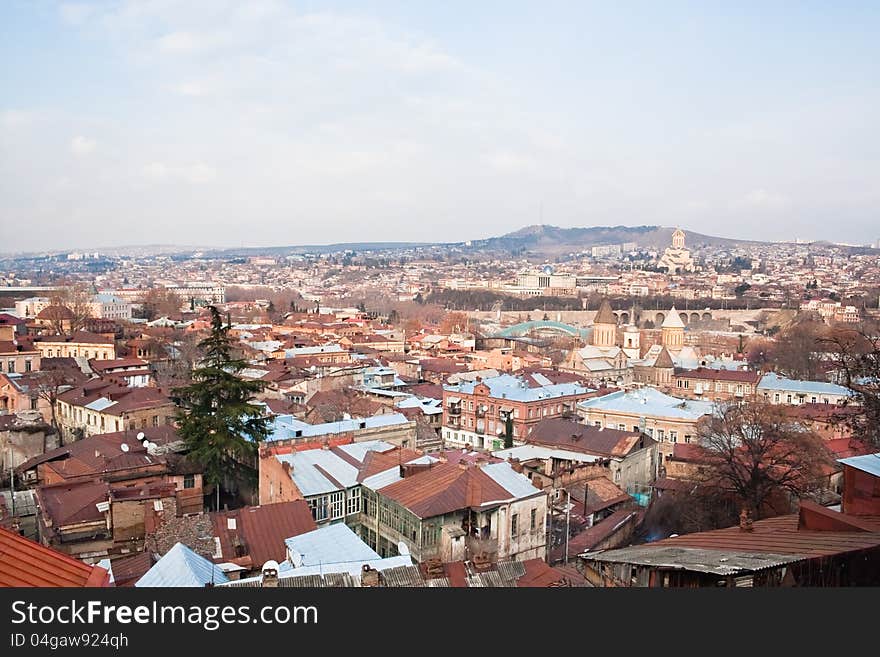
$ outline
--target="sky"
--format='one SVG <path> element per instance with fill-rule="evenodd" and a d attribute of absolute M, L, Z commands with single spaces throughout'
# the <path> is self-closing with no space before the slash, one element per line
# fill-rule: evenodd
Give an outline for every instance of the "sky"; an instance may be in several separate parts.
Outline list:
<path fill-rule="evenodd" d="M 880 240 L 880 2 L 711 2 L 471 1 L 301 2 L 282 0 L 123 0 L 84 2 L 2 0 L 0 9 L 0 252 L 141 245 L 257 246 L 369 241 L 460 241 L 500 235 L 533 224 L 572 226 L 660 224 L 729 237 L 774 240 L 819 239 L 861 244 Z"/>

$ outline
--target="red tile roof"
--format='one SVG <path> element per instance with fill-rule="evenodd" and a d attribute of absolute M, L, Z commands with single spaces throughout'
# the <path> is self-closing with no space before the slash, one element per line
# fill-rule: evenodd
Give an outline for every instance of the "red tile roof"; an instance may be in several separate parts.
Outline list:
<path fill-rule="evenodd" d="M 109 573 L 103 568 L 96 566 L 90 566 L 68 556 L 29 540 L 13 532 L 0 528 L 0 587 L 102 587 L 109 586 Z"/>

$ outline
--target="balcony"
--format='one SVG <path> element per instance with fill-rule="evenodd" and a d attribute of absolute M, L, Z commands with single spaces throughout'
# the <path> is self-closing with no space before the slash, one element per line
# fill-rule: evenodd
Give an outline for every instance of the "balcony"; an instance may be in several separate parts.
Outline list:
<path fill-rule="evenodd" d="M 449 406 L 447 410 L 449 415 L 455 417 L 459 417 L 461 414 L 461 408 L 458 404 L 453 406 Z"/>
<path fill-rule="evenodd" d="M 475 414 L 477 418 L 485 418 L 487 414 L 488 408 L 487 406 L 478 404 L 475 410 Z"/>

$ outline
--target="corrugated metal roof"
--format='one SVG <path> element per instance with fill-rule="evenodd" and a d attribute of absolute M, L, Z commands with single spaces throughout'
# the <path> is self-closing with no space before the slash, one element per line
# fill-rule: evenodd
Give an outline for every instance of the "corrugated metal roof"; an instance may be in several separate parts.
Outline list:
<path fill-rule="evenodd" d="M 366 457 L 368 452 L 373 451 L 384 453 L 394 449 L 395 445 L 379 440 L 347 444 L 338 446 L 338 449 L 344 452 L 354 458 L 359 462 L 363 463 Z"/>
<path fill-rule="evenodd" d="M 283 463 L 288 461 L 293 467 L 291 478 L 304 497 L 308 497 L 328 493 L 353 486 L 357 484 L 358 469 L 348 463 L 330 450 L 314 449 L 282 455 L 276 455 L 277 459 Z M 333 479 L 326 477 L 325 472 Z"/>
<path fill-rule="evenodd" d="M 109 582 L 109 573 L 104 568 L 87 565 L 80 561 L 34 542 L 6 529 L 0 528 L 0 587 L 97 587 L 106 586 Z"/>
<path fill-rule="evenodd" d="M 713 414 L 714 404 L 709 402 L 678 398 L 665 394 L 654 388 L 643 388 L 638 390 L 628 391 L 621 391 L 583 401 L 578 404 L 579 408 L 611 411 L 630 414 L 636 416 L 647 416 L 695 420 L 705 415 Z"/>
<path fill-rule="evenodd" d="M 380 558 L 378 554 L 359 538 L 349 527 L 342 523 L 333 524 L 293 537 L 287 538 L 284 542 L 290 555 L 299 554 L 302 559 L 302 567 L 357 562 L 361 563 Z"/>
<path fill-rule="evenodd" d="M 221 584 L 229 581 L 227 577 L 219 567 L 207 559 L 199 555 L 182 543 L 178 542 L 134 585 L 138 587 L 203 587 L 208 583 Z"/>
<path fill-rule="evenodd" d="M 876 476 L 880 478 L 880 453 L 871 454 L 841 459 L 838 459 L 838 462 Z"/>
<path fill-rule="evenodd" d="M 700 548 L 644 545 L 598 553 L 587 553 L 581 556 L 585 559 L 603 562 L 626 563 L 663 568 L 701 572 L 725 576 L 761 570 L 784 565 L 805 559 L 806 555 L 779 554 L 754 552 L 741 552 L 730 550 L 714 550 Z"/>
<path fill-rule="evenodd" d="M 317 526 L 304 499 L 295 501 L 247 507 L 231 511 L 211 513 L 215 536 L 219 538 L 223 559 L 233 559 L 238 557 L 234 545 L 236 538 L 243 543 L 247 555 L 251 557 L 254 566 L 259 567 L 268 560 L 283 561 L 286 557 L 285 539 L 314 530 Z M 228 528 L 230 519 L 235 519 L 235 529 Z"/>
<path fill-rule="evenodd" d="M 553 458 L 557 459 L 590 463 L 601 460 L 601 457 L 587 454 L 559 449 L 555 449 L 536 445 L 525 445 L 492 452 L 493 456 L 505 459 L 512 457 L 524 461 L 532 459 L 540 459 L 544 460 Z"/>
<path fill-rule="evenodd" d="M 496 377 L 484 378 L 481 383 L 489 387 L 489 397 L 497 399 L 505 398 L 514 401 L 528 402 L 587 393 L 591 390 L 575 383 L 564 383 L 547 385 L 536 387 L 529 387 L 525 380 L 509 374 L 503 374 Z M 455 392 L 471 395 L 478 384 L 474 381 L 466 381 L 457 384 L 444 386 L 444 391 Z"/>
<path fill-rule="evenodd" d="M 517 472 L 506 462 L 495 463 L 482 466 L 482 471 L 508 491 L 514 499 L 525 498 L 541 492 L 540 489 L 536 488 L 526 476 L 521 473 Z"/>
<path fill-rule="evenodd" d="M 790 379 L 772 372 L 763 376 L 758 386 L 758 390 L 773 390 L 797 392 L 807 394 L 824 394 L 838 396 L 850 396 L 854 393 L 847 388 L 836 384 L 826 382 Z"/>

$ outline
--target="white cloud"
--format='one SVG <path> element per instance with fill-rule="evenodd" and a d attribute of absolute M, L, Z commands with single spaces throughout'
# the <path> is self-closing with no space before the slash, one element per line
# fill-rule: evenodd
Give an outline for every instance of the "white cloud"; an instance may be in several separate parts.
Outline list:
<path fill-rule="evenodd" d="M 77 156 L 85 156 L 91 154 L 95 150 L 97 145 L 95 140 L 87 138 L 83 136 L 75 136 L 70 143 L 70 149 L 73 154 Z"/>

